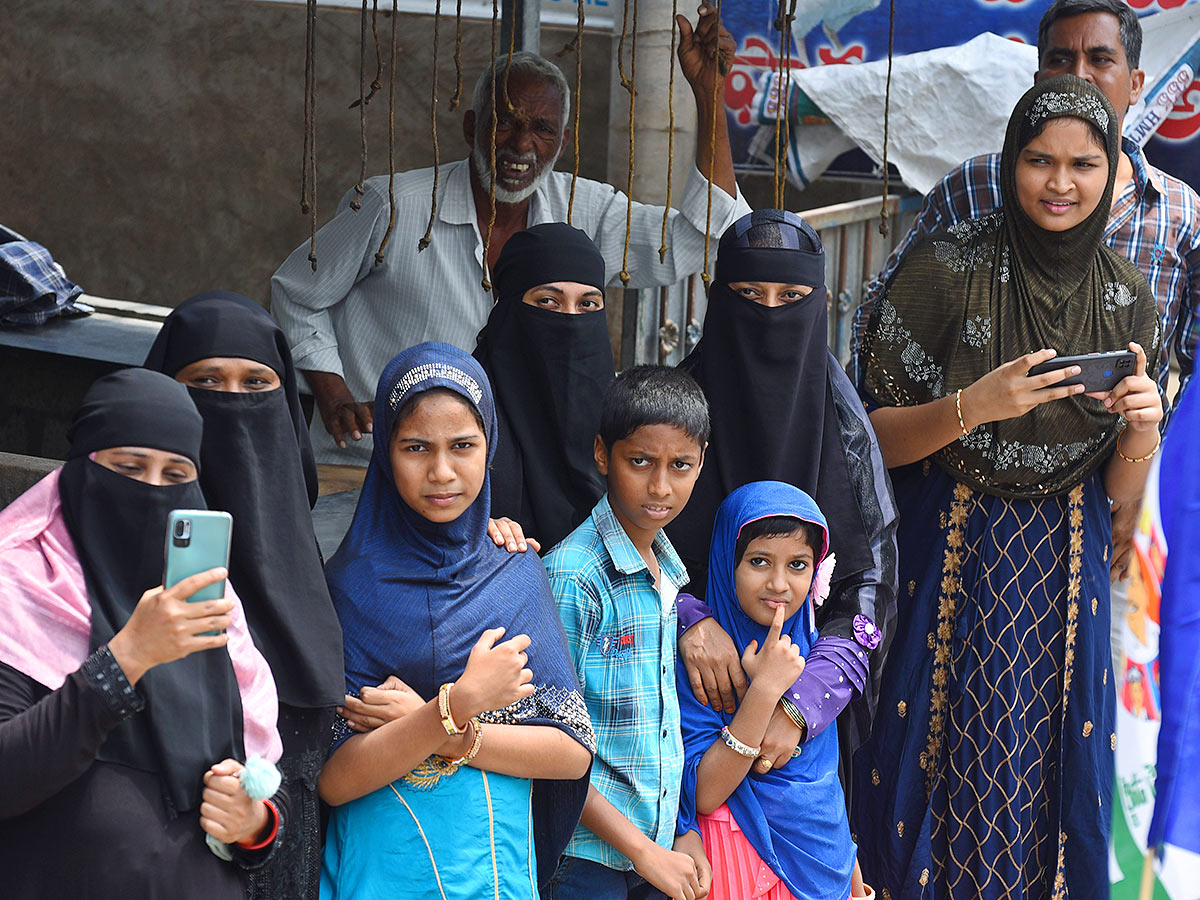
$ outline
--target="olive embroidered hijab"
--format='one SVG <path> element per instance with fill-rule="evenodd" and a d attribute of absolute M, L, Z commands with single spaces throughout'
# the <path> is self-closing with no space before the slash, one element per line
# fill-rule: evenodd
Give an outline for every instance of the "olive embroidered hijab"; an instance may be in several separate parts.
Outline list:
<path fill-rule="evenodd" d="M 1131 339 L 1144 347 L 1151 378 L 1158 363 L 1158 311 L 1145 278 L 1130 261 L 1103 245 L 1120 153 L 1120 123 L 1106 98 L 1092 84 L 1065 74 L 1037 84 L 1018 101 L 1007 128 L 1001 163 L 1002 207 L 985 217 L 963 221 L 924 240 L 893 275 L 873 314 L 862 350 L 865 394 L 879 406 L 909 406 L 931 402 L 966 387 L 1001 364 L 1040 348 L 1055 348 L 1059 356 L 1125 349 Z M 1058 494 L 1080 483 L 1110 455 L 1122 424 L 1118 416 L 1106 411 L 1102 402 L 1079 395 L 1041 405 L 1017 418 L 982 424 L 931 457 L 959 481 L 988 494 L 1031 499 Z M 1103 135 L 1109 171 L 1105 191 L 1095 210 L 1080 224 L 1059 233 L 1040 228 L 1021 207 L 1017 196 L 1016 169 L 1019 155 L 1050 119 L 1072 117 L 1088 122 Z"/>

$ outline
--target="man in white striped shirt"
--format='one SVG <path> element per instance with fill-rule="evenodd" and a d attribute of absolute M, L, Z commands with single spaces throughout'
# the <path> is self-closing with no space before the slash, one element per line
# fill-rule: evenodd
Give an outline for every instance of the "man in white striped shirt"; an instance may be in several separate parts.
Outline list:
<path fill-rule="evenodd" d="M 464 134 L 471 158 L 441 166 L 437 210 L 428 251 L 417 253 L 429 216 L 434 169 L 398 173 L 394 178 L 395 225 L 379 265 L 374 262 L 389 223 L 388 176 L 367 179 L 359 210 L 352 209 L 353 189 L 345 195 L 335 216 L 316 235 L 320 263 L 313 273 L 306 243 L 291 253 L 272 278 L 272 311 L 288 338 L 297 367 L 304 374 L 318 403 L 311 434 L 318 462 L 364 466 L 370 457 L 371 400 L 382 367 L 400 350 L 426 340 L 441 340 L 471 351 L 494 300 L 482 287 L 484 239 L 490 217 L 492 77 L 499 72 L 495 99 L 496 121 L 495 220 L 488 249 L 489 270 L 510 235 L 539 223 L 566 220 L 571 191 L 571 174 L 552 170 L 568 141 L 569 86 L 557 67 L 533 53 L 517 53 L 504 80 L 505 55 L 484 71 L 474 89 L 472 108 L 464 116 Z M 658 257 L 663 207 L 633 202 L 628 245 L 630 288 L 671 284 L 701 269 L 710 190 L 703 174 L 712 171 L 711 234 L 714 240 L 749 207 L 736 187 L 724 111 L 723 77 L 715 77 L 718 58 L 723 76 L 731 62 L 735 43 L 706 3 L 694 28 L 680 15 L 679 64 L 695 95 L 698 122 L 695 163 L 668 223 L 666 258 Z M 625 250 L 627 197 L 609 185 L 579 178 L 575 186 L 571 222 L 593 238 L 604 257 L 610 282 L 617 282 Z"/>

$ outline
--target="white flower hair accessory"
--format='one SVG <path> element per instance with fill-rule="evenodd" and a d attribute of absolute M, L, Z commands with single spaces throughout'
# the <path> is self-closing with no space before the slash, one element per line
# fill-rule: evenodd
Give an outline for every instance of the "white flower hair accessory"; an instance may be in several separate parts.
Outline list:
<path fill-rule="evenodd" d="M 827 598 L 830 591 L 832 575 L 836 565 L 836 555 L 831 552 L 824 559 L 817 568 L 812 584 L 814 606 L 819 608 Z"/>

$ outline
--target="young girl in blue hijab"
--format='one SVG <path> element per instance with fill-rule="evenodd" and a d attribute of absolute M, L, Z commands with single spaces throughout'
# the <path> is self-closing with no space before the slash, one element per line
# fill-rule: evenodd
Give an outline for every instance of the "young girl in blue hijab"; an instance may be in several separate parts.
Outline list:
<path fill-rule="evenodd" d="M 678 831 L 698 830 L 714 872 L 709 900 L 844 900 L 851 897 L 856 855 L 838 775 L 838 742 L 835 724 L 798 748 L 786 765 L 776 767 L 758 752 L 774 707 L 803 671 L 804 659 L 818 636 L 813 609 L 828 594 L 834 559 L 828 552 L 828 525 L 812 497 L 788 483 L 762 480 L 745 485 L 729 495 L 717 510 L 710 556 L 706 600 L 716 620 L 734 639 L 751 687 L 733 716 L 697 702 L 679 661 L 678 679 L 685 762 Z M 856 876 L 853 896 L 867 896 Z"/>
<path fill-rule="evenodd" d="M 535 896 L 538 878 L 548 879 L 583 809 L 594 737 L 541 561 L 533 554 L 509 553 L 489 539 L 490 475 L 497 433 L 495 406 L 486 374 L 470 355 L 446 344 L 425 343 L 402 352 L 383 371 L 376 394 L 374 449 L 353 523 L 325 571 L 344 636 L 346 691 L 353 696 L 393 675 L 401 680 L 402 712 L 367 733 L 353 733 L 343 719 L 319 782 L 320 795 L 334 807 L 327 837 L 320 893 L 325 900 L 447 900 L 489 897 L 513 900 Z"/>

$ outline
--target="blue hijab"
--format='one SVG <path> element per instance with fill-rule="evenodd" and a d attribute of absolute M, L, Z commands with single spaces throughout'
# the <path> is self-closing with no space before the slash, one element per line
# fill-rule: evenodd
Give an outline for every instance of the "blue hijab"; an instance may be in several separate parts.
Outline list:
<path fill-rule="evenodd" d="M 408 506 L 395 489 L 388 449 L 399 409 L 412 396 L 434 388 L 448 389 L 463 397 L 483 419 L 489 467 L 495 452 L 496 414 L 490 385 L 482 368 L 469 354 L 447 344 L 427 342 L 402 352 L 389 363 L 378 382 L 374 413 L 373 453 L 351 528 L 325 569 L 330 591 L 343 630 L 347 692 L 355 694 L 395 673 L 426 700 L 435 696 L 441 684 L 461 677 L 471 649 L 485 629 L 504 626 L 507 638 L 523 632 L 533 640 L 527 652 L 536 688 L 534 695 L 480 719 L 511 724 L 554 725 L 594 751 L 594 737 L 544 569 L 535 553 L 508 553 L 487 538 L 490 503 L 490 474 L 473 504 L 456 521 L 433 524 Z M 539 874 L 548 879 L 579 818 L 589 781 L 586 775 L 580 781 L 534 781 L 533 803 Z"/>
<path fill-rule="evenodd" d="M 754 768 L 726 801 L 736 823 L 762 860 L 777 874 L 793 895 L 801 900 L 843 900 L 850 894 L 850 879 L 855 857 L 838 770 L 838 745 L 836 729 L 833 725 L 802 746 L 802 755 L 764 774 Z M 828 551 L 828 524 L 813 498 L 794 486 L 776 480 L 749 483 L 732 492 L 717 510 L 711 549 L 706 600 L 717 622 L 728 632 L 740 653 L 754 640 L 761 645 L 769 629 L 752 621 L 743 611 L 734 592 L 735 549 L 740 530 L 750 522 L 773 516 L 790 516 L 819 525 L 825 533 L 825 543 L 814 560 L 814 570 Z M 676 661 L 685 762 L 678 826 L 678 831 L 697 830 L 696 781 L 699 762 L 733 717 L 696 702 L 681 662 Z M 812 590 L 804 607 L 784 623 L 783 630 L 806 656 L 818 634 L 813 621 Z"/>

